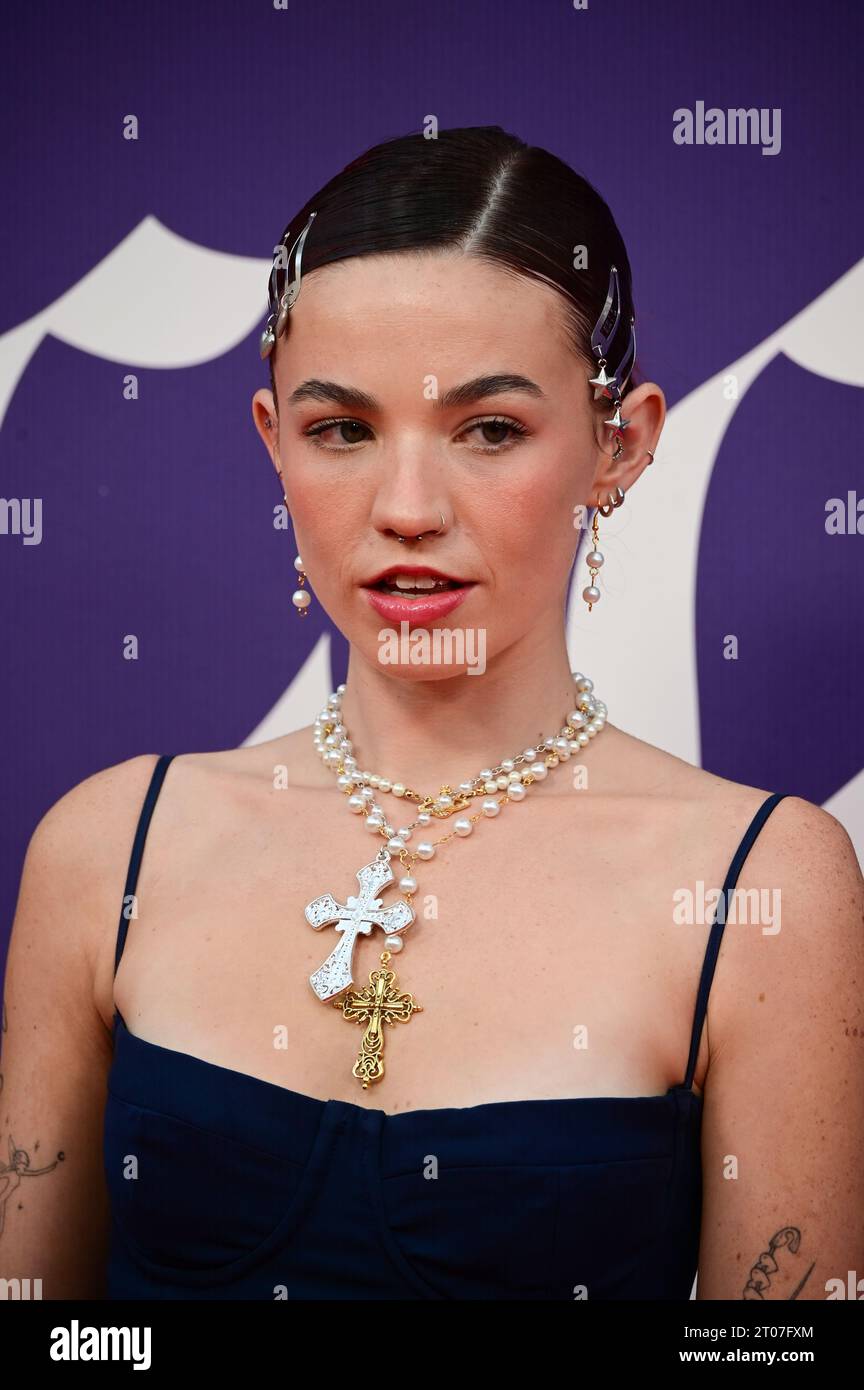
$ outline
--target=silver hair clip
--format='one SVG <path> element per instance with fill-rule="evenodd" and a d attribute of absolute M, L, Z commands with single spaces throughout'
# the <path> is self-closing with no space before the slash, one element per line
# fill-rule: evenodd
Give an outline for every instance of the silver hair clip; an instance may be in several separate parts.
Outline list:
<path fill-rule="evenodd" d="M 287 258 L 287 268 L 280 264 L 280 252 L 285 249 L 287 230 L 282 237 L 275 255 L 268 288 L 268 300 L 271 310 L 260 340 L 260 355 L 263 360 L 269 356 L 275 346 L 277 337 L 283 334 L 287 325 L 289 312 L 296 302 L 300 292 L 302 252 L 306 237 L 317 214 L 314 210 L 310 215 L 305 227 L 296 240 Z M 291 275 L 291 259 L 296 256 L 293 273 Z"/>
<path fill-rule="evenodd" d="M 609 348 L 621 322 L 622 314 L 620 287 L 617 269 L 613 264 L 610 271 L 609 285 L 605 303 L 591 333 L 591 348 L 598 360 L 598 373 L 589 383 L 595 387 L 594 400 L 605 397 L 613 401 L 615 409 L 612 417 L 602 422 L 616 432 L 625 430 L 630 422 L 621 415 L 622 393 L 629 379 L 635 360 L 636 343 L 635 336 L 635 320 L 631 315 L 629 344 L 621 359 L 615 376 L 608 376 L 606 372 Z"/>

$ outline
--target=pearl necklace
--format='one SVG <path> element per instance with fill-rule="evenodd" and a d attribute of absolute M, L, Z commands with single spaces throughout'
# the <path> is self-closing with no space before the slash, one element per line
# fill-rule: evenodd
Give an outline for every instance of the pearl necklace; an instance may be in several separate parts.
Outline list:
<path fill-rule="evenodd" d="M 468 837 L 479 819 L 496 817 L 505 804 L 523 801 L 530 787 L 587 745 L 606 725 L 607 706 L 593 695 L 593 682 L 580 672 L 572 672 L 577 699 L 560 732 L 459 784 L 457 791 L 445 784 L 437 796 L 423 796 L 403 783 L 359 770 L 352 741 L 340 713 L 346 686 L 340 684 L 314 722 L 313 743 L 325 765 L 332 770 L 353 814 L 365 813 L 366 828 L 385 839 L 373 861 L 356 872 L 361 891 L 341 904 L 328 892 L 306 905 L 305 918 L 316 930 L 337 923 L 341 939 L 327 959 L 308 979 L 321 1002 L 330 1002 L 350 1020 L 367 1025 L 352 1072 L 365 1088 L 384 1077 L 384 1023 L 406 1022 L 423 1008 L 408 994 L 399 993 L 394 972 L 386 969 L 390 956 L 403 948 L 402 932 L 416 919 L 411 899 L 419 887 L 413 872 L 415 861 L 432 859 L 438 847 L 456 836 Z M 371 972 L 366 988 L 353 992 L 352 957 L 358 934 L 369 935 L 375 925 L 386 931 L 380 969 Z M 414 829 L 454 815 L 482 795 L 481 812 L 456 818 L 452 831 L 436 841 L 420 841 L 413 852 L 406 847 Z M 420 807 L 415 821 L 395 831 L 376 800 L 376 791 L 417 803 Z M 405 871 L 397 884 L 404 898 L 386 909 L 375 893 L 395 881 L 389 862 L 397 855 Z"/>

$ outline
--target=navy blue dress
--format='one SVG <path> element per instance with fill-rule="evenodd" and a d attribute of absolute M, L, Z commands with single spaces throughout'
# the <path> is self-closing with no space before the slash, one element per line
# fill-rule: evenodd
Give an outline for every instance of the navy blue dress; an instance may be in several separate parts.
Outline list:
<path fill-rule="evenodd" d="M 472 1299 L 573 1300 L 583 1288 L 588 1299 L 689 1299 L 697 1265 L 701 1209 L 700 1136 L 702 1101 L 691 1089 L 704 1017 L 723 928 L 715 912 L 698 990 L 685 1079 L 658 1096 L 522 1100 L 389 1114 L 340 1100 L 321 1100 L 135 1037 L 116 1010 L 104 1130 L 104 1161 L 112 1214 L 107 1296 L 112 1299 Z M 149 821 L 171 756 L 163 754 L 155 768 L 135 834 L 125 892 L 134 894 Z M 749 849 L 782 793 L 774 793 L 762 804 L 747 828 L 726 875 L 724 889 L 732 890 Z M 128 923 L 121 912 L 115 963 L 119 965 Z"/>

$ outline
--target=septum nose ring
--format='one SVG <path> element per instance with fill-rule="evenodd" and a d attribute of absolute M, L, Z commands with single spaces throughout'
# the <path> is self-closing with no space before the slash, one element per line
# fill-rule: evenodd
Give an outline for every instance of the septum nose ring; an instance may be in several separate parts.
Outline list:
<path fill-rule="evenodd" d="M 415 541 L 421 541 L 427 533 L 437 535 L 442 533 L 445 528 L 445 519 L 443 513 L 440 513 L 441 519 L 441 526 L 437 532 L 425 532 L 413 538 Z M 404 543 L 407 538 L 397 533 L 397 538 L 400 543 Z"/>

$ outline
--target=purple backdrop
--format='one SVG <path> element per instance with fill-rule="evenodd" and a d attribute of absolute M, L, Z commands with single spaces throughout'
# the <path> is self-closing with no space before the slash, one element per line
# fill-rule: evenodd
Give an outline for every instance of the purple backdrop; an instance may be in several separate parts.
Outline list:
<path fill-rule="evenodd" d="M 661 383 L 671 407 L 806 306 L 860 259 L 860 61 L 864 6 L 848 3 L 595 0 L 578 13 L 569 0 L 318 1 L 287 6 L 166 0 L 121 7 L 69 1 L 5 7 L 0 91 L 5 169 L 0 332 L 7 335 L 76 284 L 149 214 L 187 240 L 237 256 L 268 258 L 285 222 L 316 188 L 369 144 L 419 128 L 429 112 L 444 126 L 493 123 L 553 150 L 586 175 L 608 199 L 628 245 L 634 270 L 641 372 Z M 4 792 L 0 806 L 0 959 L 27 841 L 46 807 L 88 773 L 136 753 L 227 747 L 241 742 L 283 691 L 323 629 L 318 604 L 302 626 L 291 611 L 285 540 L 269 524 L 275 488 L 250 422 L 249 396 L 267 377 L 257 356 L 257 327 L 239 347 L 190 370 L 139 370 L 141 397 L 131 411 L 119 390 L 124 367 L 44 337 L 11 396 L 0 435 L 0 496 L 45 498 L 45 533 L 39 546 L 0 533 Z M 861 770 L 861 537 L 827 538 L 800 516 L 856 485 L 861 391 L 812 376 L 781 356 L 766 368 L 736 412 L 711 479 L 700 541 L 696 632 L 704 764 L 722 775 L 824 801 Z M 782 109 L 782 151 L 674 144 L 672 111 L 697 104 Z M 719 659 L 718 630 L 745 634 L 760 656 L 743 671 Z M 118 633 L 146 634 L 146 659 L 119 660 Z M 122 139 L 122 119 L 134 111 L 142 124 L 137 142 Z M 767 591 L 763 578 L 765 548 L 776 560 Z M 333 679 L 343 679 L 345 650 L 340 639 Z"/>

